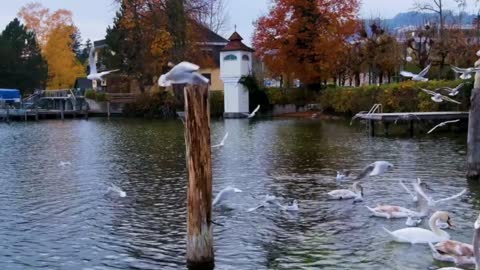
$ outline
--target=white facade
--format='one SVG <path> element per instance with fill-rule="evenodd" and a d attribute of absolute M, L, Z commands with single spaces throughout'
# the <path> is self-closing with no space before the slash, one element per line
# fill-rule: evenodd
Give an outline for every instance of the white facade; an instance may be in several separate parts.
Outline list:
<path fill-rule="evenodd" d="M 249 114 L 249 94 L 247 89 L 242 85 L 239 82 L 242 76 L 246 76 L 250 74 L 252 69 L 252 52 L 242 51 L 222 51 L 220 54 L 220 76 L 224 84 L 224 116 L 227 118 L 236 118 L 245 117 L 244 114 Z"/>

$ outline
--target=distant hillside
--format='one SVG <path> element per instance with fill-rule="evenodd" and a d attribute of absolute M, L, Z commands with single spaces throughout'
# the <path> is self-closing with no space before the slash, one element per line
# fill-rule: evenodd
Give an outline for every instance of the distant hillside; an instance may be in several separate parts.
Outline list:
<path fill-rule="evenodd" d="M 412 12 L 401 13 L 397 14 L 394 18 L 388 19 L 374 19 L 376 20 L 380 20 L 389 31 L 395 31 L 401 28 L 412 26 L 418 26 L 423 25 L 428 22 L 432 23 L 436 23 L 438 20 L 438 15 L 432 13 L 428 13 L 416 12 L 412 11 Z M 463 13 L 459 14 L 454 14 L 450 11 L 446 11 L 446 23 L 451 24 L 455 23 L 457 24 L 461 21 L 461 25 L 471 25 L 473 21 L 477 16 L 472 14 Z M 371 20 L 367 20 L 367 22 L 371 22 Z"/>

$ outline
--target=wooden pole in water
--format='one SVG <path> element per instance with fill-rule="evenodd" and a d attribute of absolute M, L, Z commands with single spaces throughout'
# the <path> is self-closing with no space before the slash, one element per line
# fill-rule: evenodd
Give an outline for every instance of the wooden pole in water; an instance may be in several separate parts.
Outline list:
<path fill-rule="evenodd" d="M 211 156 L 210 123 L 209 92 L 208 85 L 196 86 L 189 86 L 184 89 L 185 105 L 185 132 L 186 154 L 188 174 L 187 217 L 187 265 L 189 269 L 214 269 L 213 237 L 211 225 L 212 207 L 212 165 Z"/>
<path fill-rule="evenodd" d="M 475 80 L 474 87 L 471 93 L 471 104 L 469 112 L 468 134 L 467 137 L 467 178 L 477 180 L 480 178 L 480 74 L 478 71 L 475 76 Z M 480 59 L 475 63 L 475 67 L 480 67 Z M 479 54 L 477 51 L 477 55 Z"/>

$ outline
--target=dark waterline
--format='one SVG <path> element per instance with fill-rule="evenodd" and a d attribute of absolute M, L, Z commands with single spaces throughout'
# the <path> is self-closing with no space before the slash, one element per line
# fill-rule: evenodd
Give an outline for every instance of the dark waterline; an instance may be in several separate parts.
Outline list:
<path fill-rule="evenodd" d="M 382 230 L 383 226 L 392 230 L 404 227 L 405 220 L 386 220 L 370 217 L 365 205 L 371 206 L 381 202 L 414 207 L 409 196 L 398 185 L 399 180 L 412 180 L 419 176 L 434 189 L 436 198 L 446 197 L 467 187 L 467 195 L 444 205 L 440 209 L 450 211 L 457 228 L 449 232 L 453 239 L 470 243 L 473 232 L 473 224 L 479 211 L 479 187 L 465 180 L 466 134 L 438 134 L 434 136 L 368 138 L 361 127 L 350 127 L 346 122 L 326 122 L 309 120 L 275 120 L 263 121 L 233 120 L 212 122 L 212 141 L 219 142 L 227 130 L 230 134 L 225 147 L 213 150 L 214 194 L 229 184 L 245 191 L 229 199 L 227 206 L 214 210 L 215 221 L 225 226 L 214 226 L 216 269 L 425 269 L 442 265 L 433 261 L 427 246 L 393 243 Z M 88 121 L 46 121 L 31 123 L 0 124 L 0 184 L 0 269 L 185 269 L 185 219 L 186 179 L 183 127 L 180 121 L 163 122 L 116 119 L 92 119 Z M 365 202 L 361 204 L 327 201 L 325 193 L 338 187 L 348 187 L 349 183 L 337 184 L 333 176 L 338 168 L 358 169 L 375 160 L 388 160 L 396 166 L 394 172 L 365 181 Z M 295 199 L 299 200 L 300 212 L 289 214 L 272 207 L 250 213 L 244 211 L 258 202 L 253 196 L 261 198 L 265 193 L 282 197 L 285 202 Z M 127 197 L 121 198 L 105 193 L 111 182 L 126 191 Z M 59 166 L 62 161 L 72 165 Z"/>

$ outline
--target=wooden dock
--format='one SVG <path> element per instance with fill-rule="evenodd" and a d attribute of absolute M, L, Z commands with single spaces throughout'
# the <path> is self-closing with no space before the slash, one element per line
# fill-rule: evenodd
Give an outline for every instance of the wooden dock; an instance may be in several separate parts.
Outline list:
<path fill-rule="evenodd" d="M 361 119 L 367 121 L 367 125 L 369 128 L 369 133 L 371 136 L 375 136 L 375 123 L 380 122 L 384 124 L 385 132 L 388 136 L 388 127 L 390 123 L 400 121 L 408 121 L 410 125 L 410 135 L 413 136 L 414 132 L 414 122 L 423 121 L 428 121 L 439 122 L 460 119 L 468 119 L 469 115 L 468 112 L 453 111 L 451 112 L 416 112 L 394 113 L 379 113 L 363 112 L 359 113 L 354 116 L 355 119 Z"/>

